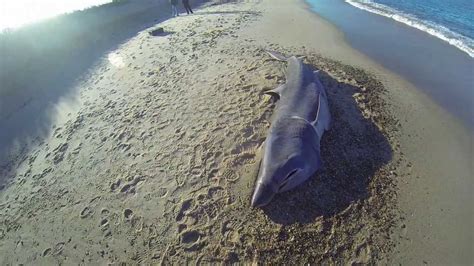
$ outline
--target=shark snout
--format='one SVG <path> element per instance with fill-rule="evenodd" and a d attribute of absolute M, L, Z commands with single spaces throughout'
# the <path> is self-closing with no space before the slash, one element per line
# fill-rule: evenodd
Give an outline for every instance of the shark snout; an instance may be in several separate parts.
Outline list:
<path fill-rule="evenodd" d="M 253 207 L 261 207 L 267 205 L 272 199 L 276 193 L 276 192 L 273 187 L 269 184 L 262 183 L 258 183 L 255 190 L 252 198 L 251 205 Z"/>

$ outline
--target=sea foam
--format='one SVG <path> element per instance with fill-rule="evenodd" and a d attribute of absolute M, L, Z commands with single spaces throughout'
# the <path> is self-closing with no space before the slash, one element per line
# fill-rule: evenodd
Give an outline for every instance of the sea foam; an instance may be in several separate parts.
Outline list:
<path fill-rule="evenodd" d="M 474 58 L 474 40 L 455 32 L 444 26 L 433 22 L 420 19 L 413 15 L 405 13 L 391 7 L 368 0 L 346 0 L 344 1 L 360 9 L 390 18 L 407 25 L 425 32 L 451 44 L 469 55 L 469 56 Z"/>

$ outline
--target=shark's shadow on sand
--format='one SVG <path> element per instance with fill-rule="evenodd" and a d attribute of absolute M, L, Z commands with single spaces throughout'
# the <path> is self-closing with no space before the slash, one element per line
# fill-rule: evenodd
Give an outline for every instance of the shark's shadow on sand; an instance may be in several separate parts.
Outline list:
<path fill-rule="evenodd" d="M 274 222 L 286 225 L 296 223 L 304 224 L 313 222 L 319 216 L 332 216 L 344 210 L 352 203 L 369 197 L 368 187 L 371 179 L 375 172 L 392 159 L 392 149 L 387 139 L 372 121 L 364 117 L 353 95 L 362 92 L 359 88 L 346 83 L 339 82 L 325 73 L 320 73 L 321 80 L 327 90 L 330 110 L 332 117 L 331 129 L 324 134 L 321 143 L 321 154 L 323 162 L 323 169 L 318 171 L 311 179 L 292 190 L 276 195 L 270 204 L 262 208 L 266 215 Z"/>

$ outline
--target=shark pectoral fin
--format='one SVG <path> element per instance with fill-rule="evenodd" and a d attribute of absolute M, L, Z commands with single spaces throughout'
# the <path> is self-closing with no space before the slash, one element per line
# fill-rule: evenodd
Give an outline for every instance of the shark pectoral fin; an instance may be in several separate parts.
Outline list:
<path fill-rule="evenodd" d="M 324 111 L 327 113 L 321 116 L 320 116 L 318 120 L 311 122 L 311 123 L 315 129 L 319 137 L 323 137 L 322 136 L 324 132 L 329 130 L 330 128 L 330 116 L 328 111 Z"/>
<path fill-rule="evenodd" d="M 270 95 L 276 99 L 280 99 L 281 96 L 287 85 L 283 84 L 272 90 L 263 91 L 265 92 L 263 93 Z"/>
<path fill-rule="evenodd" d="M 288 58 L 285 56 L 277 52 L 268 50 L 265 50 L 271 57 L 277 60 L 282 61 L 288 61 Z"/>
<path fill-rule="evenodd" d="M 324 132 L 324 128 L 316 121 L 311 123 L 316 131 L 319 137 L 320 138 L 321 138 Z"/>
<path fill-rule="evenodd" d="M 330 129 L 331 116 L 329 111 L 329 107 L 325 90 L 324 91 L 324 87 L 318 97 L 318 108 L 315 120 L 311 122 L 319 136 L 321 137 L 325 130 L 326 131 Z"/>
<path fill-rule="evenodd" d="M 257 162 L 261 162 L 265 148 L 265 140 L 257 149 L 255 155 L 256 160 Z"/>

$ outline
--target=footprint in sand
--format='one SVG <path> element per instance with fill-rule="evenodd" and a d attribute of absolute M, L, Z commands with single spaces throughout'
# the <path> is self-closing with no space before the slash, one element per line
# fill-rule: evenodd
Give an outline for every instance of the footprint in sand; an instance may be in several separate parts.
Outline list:
<path fill-rule="evenodd" d="M 200 167 L 196 167 L 192 169 L 191 169 L 189 174 L 191 177 L 192 178 L 197 178 L 201 177 L 202 173 L 202 169 Z"/>
<path fill-rule="evenodd" d="M 147 244 L 149 249 L 154 249 L 158 247 L 159 247 L 160 241 L 161 240 L 157 237 L 153 237 L 155 236 L 148 238 L 148 242 Z"/>
<path fill-rule="evenodd" d="M 82 218 L 86 218 L 92 215 L 93 212 L 92 211 L 90 207 L 86 206 L 80 213 L 80 217 Z"/>
<path fill-rule="evenodd" d="M 254 128 L 252 127 L 247 127 L 241 130 L 242 134 L 242 138 L 243 136 L 246 140 L 247 139 L 253 134 Z"/>
<path fill-rule="evenodd" d="M 79 143 L 76 147 L 76 149 L 75 147 L 71 153 L 75 155 L 77 155 L 80 151 L 82 147 L 82 143 Z"/>
<path fill-rule="evenodd" d="M 98 226 L 104 233 L 104 236 L 107 237 L 111 236 L 110 225 L 110 219 L 109 221 L 110 212 L 107 208 L 103 208 L 100 213 L 102 218 L 101 219 Z"/>
<path fill-rule="evenodd" d="M 244 152 L 237 154 L 232 155 L 224 158 L 223 160 L 226 165 L 226 169 L 225 171 L 234 169 L 244 165 L 254 164 L 256 162 L 257 158 L 257 150 L 253 151 L 250 151 Z M 229 173 L 223 172 L 223 177 L 229 179 L 228 182 L 233 182 L 234 177 L 233 179 L 231 176 L 226 176 L 230 174 Z M 234 178 L 238 179 L 238 176 Z"/>
<path fill-rule="evenodd" d="M 130 193 L 134 194 L 135 192 L 135 186 L 134 188 L 133 184 L 126 184 L 121 188 L 120 192 L 123 193 Z"/>
<path fill-rule="evenodd" d="M 159 188 L 156 193 L 157 196 L 161 198 L 163 198 L 167 196 L 168 194 L 168 189 L 166 188 Z"/>
<path fill-rule="evenodd" d="M 223 187 L 219 186 L 215 186 L 208 189 L 208 197 L 215 200 L 223 198 L 225 195 L 225 191 Z"/>
<path fill-rule="evenodd" d="M 104 217 L 107 217 L 110 213 L 110 212 L 107 208 L 103 208 L 101 211 L 101 215 Z"/>
<path fill-rule="evenodd" d="M 129 220 L 133 229 L 137 232 L 137 233 L 142 231 L 145 225 L 143 217 L 133 216 L 129 219 Z"/>
<path fill-rule="evenodd" d="M 256 157 L 255 152 L 245 152 L 234 158 L 234 166 L 246 165 L 255 163 L 256 162 L 255 157 Z"/>
<path fill-rule="evenodd" d="M 65 242 L 60 242 L 56 244 L 54 248 L 53 255 L 57 255 L 61 254 L 65 245 Z"/>
<path fill-rule="evenodd" d="M 186 231 L 181 234 L 181 243 L 187 244 L 192 243 L 194 243 L 200 240 L 201 235 L 198 231 L 194 230 L 190 230 L 192 231 Z"/>
<path fill-rule="evenodd" d="M 139 184 L 144 181 L 144 177 L 138 175 L 133 177 L 130 182 L 125 184 L 121 187 L 120 192 L 126 194 L 132 194 L 136 193 L 136 189 Z M 117 183 L 119 180 L 115 183 L 115 187 L 112 183 L 111 189 L 113 185 L 115 188 L 114 191 L 120 184 L 121 183 L 117 184 Z"/>
<path fill-rule="evenodd" d="M 203 149 L 202 145 L 197 145 L 193 147 L 194 153 L 194 159 L 193 157 L 194 166 L 198 167 L 201 166 L 203 161 L 202 162 L 203 154 Z"/>
<path fill-rule="evenodd" d="M 206 244 L 206 243 L 203 239 L 203 234 L 195 230 L 189 230 L 191 231 L 186 231 L 182 232 L 180 237 L 180 241 L 183 245 L 186 252 L 190 252 L 197 251 L 203 248 Z"/>
<path fill-rule="evenodd" d="M 119 146 L 118 144 L 116 149 L 120 149 L 122 152 L 126 152 L 131 148 L 131 144 L 129 143 L 120 143 Z"/>
<path fill-rule="evenodd" d="M 223 173 L 222 172 L 222 177 L 228 182 L 232 183 L 237 181 L 238 179 L 239 181 L 240 176 L 237 172 L 230 169 L 225 169 Z"/>
<path fill-rule="evenodd" d="M 178 222 L 182 220 L 185 214 L 194 204 L 194 200 L 192 199 L 188 199 L 184 201 L 183 201 L 181 205 L 181 207 L 176 217 L 176 221 Z"/>
<path fill-rule="evenodd" d="M 134 215 L 132 210 L 127 208 L 128 209 L 124 209 L 123 214 L 124 219 L 128 221 L 132 219 L 133 215 Z"/>
<path fill-rule="evenodd" d="M 51 248 L 47 248 L 42 252 L 42 256 L 44 257 L 48 256 L 51 252 L 52 249 Z"/>
<path fill-rule="evenodd" d="M 99 225 L 104 231 L 104 228 L 107 228 L 109 224 L 109 222 L 107 218 L 103 218 L 100 222 Z"/>
<path fill-rule="evenodd" d="M 237 230 L 233 227 L 237 226 L 235 224 L 235 222 L 227 220 L 222 223 L 221 229 L 221 233 L 225 240 L 232 243 L 236 243 L 240 242 L 241 237 L 238 229 Z"/>
<path fill-rule="evenodd" d="M 219 177 L 219 169 L 215 168 L 211 168 L 208 173 L 208 179 L 211 180 L 217 180 L 217 182 L 218 182 L 220 178 Z"/>
<path fill-rule="evenodd" d="M 246 152 L 255 152 L 255 151 L 260 145 L 261 144 L 257 141 L 246 141 L 239 145 L 230 152 L 234 155 Z"/>
<path fill-rule="evenodd" d="M 187 227 L 187 224 L 178 224 L 178 233 L 180 233 L 187 229 L 188 225 Z"/>
<path fill-rule="evenodd" d="M 121 179 L 117 179 L 116 181 L 111 184 L 110 188 L 113 193 L 117 188 L 119 188 L 121 183 Z"/>
<path fill-rule="evenodd" d="M 58 164 L 60 162 L 64 159 L 64 155 L 68 148 L 68 143 L 63 143 L 57 146 L 53 151 L 54 156 L 53 159 L 54 164 Z"/>

